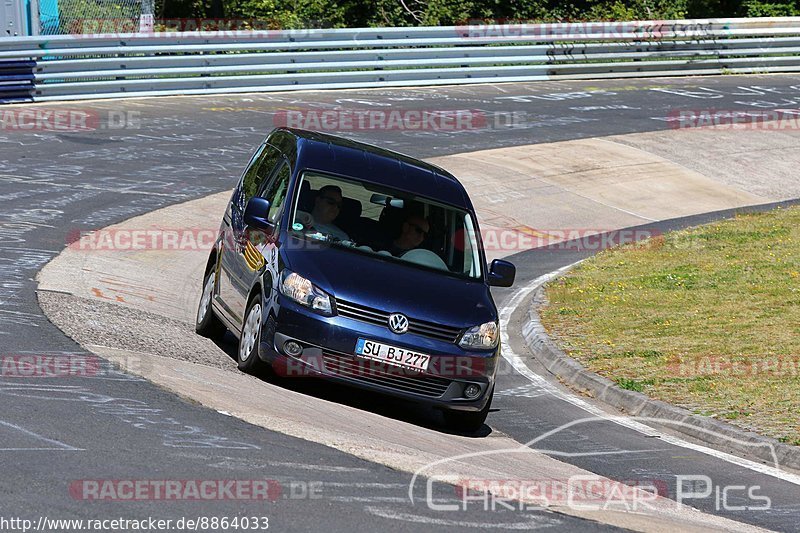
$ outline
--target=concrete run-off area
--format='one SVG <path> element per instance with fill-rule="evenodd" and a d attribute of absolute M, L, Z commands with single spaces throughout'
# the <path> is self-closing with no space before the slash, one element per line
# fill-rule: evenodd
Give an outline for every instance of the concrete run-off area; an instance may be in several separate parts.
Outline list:
<path fill-rule="evenodd" d="M 480 439 L 447 434 L 425 425 L 387 417 L 295 387 L 268 383 L 237 372 L 230 356 L 232 339 L 216 344 L 193 334 L 194 315 L 206 258 L 230 193 L 224 192 L 136 217 L 91 234 L 81 235 L 39 273 L 39 301 L 48 318 L 83 347 L 182 396 L 266 428 L 330 446 L 393 468 L 455 482 L 465 478 L 568 478 L 590 472 L 532 450 L 499 431 Z M 753 153 L 770 153 L 773 141 L 761 132 L 738 132 L 736 136 L 694 135 L 679 130 L 486 150 L 429 159 L 457 175 L 469 191 L 479 216 L 489 259 L 512 255 L 537 246 L 634 226 L 650 222 L 800 196 L 800 185 L 779 157 L 766 157 L 760 172 L 745 176 L 735 171 L 742 144 L 754 147 Z M 553 506 L 555 510 L 637 530 L 748 529 L 736 522 L 683 507 L 677 510 L 672 503 L 662 498 L 643 514 L 578 510 Z M 780 139 L 799 141 L 800 133 L 795 132 Z M 714 164 L 688 163 L 714 160 Z"/>

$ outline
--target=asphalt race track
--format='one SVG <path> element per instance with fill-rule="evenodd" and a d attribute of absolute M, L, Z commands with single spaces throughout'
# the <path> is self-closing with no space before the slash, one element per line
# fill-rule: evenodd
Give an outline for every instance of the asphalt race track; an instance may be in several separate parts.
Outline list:
<path fill-rule="evenodd" d="M 76 354 L 86 353 L 45 318 L 36 301 L 34 275 L 80 231 L 97 229 L 152 210 L 230 189 L 256 146 L 287 109 L 373 108 L 478 110 L 487 120 L 481 127 L 445 132 L 385 130 L 349 131 L 348 135 L 422 158 L 491 148 L 666 129 L 677 110 L 716 109 L 751 111 L 797 108 L 800 103 L 800 76 L 731 76 L 710 78 L 562 83 L 252 95 L 204 98 L 170 98 L 42 105 L 42 109 L 81 109 L 101 116 L 97 129 L 76 132 L 0 131 L 0 340 L 5 356 Z M 29 518 L 155 518 L 266 516 L 277 530 L 396 530 L 485 528 L 529 529 L 555 527 L 576 531 L 613 528 L 559 513 L 537 510 L 471 508 L 458 513 L 440 513 L 408 501 L 409 474 L 371 463 L 327 447 L 266 430 L 193 404 L 134 376 L 109 368 L 93 377 L 0 377 L 0 395 L 4 404 L 0 425 L 2 516 Z M 707 475 L 717 486 L 746 485 L 771 498 L 770 510 L 747 510 L 748 500 L 738 493 L 723 507 L 712 497 L 688 502 L 702 511 L 773 530 L 794 531 L 800 518 L 800 489 L 793 478 L 782 479 L 598 418 L 554 433 L 535 445 L 557 459 L 615 479 L 663 481 L 674 498 L 675 475 Z M 524 444 L 569 422 L 594 416 L 597 406 L 568 401 L 560 385 L 507 371 L 502 374 L 488 425 Z M 86 480 L 117 480 L 188 479 L 272 479 L 283 488 L 274 502 L 88 501 L 73 489 Z M 583 257 L 577 253 L 534 250 L 511 259 L 518 267 L 518 287 Z M 660 223 L 658 228 L 683 227 L 726 215 L 718 214 Z M 459 502 L 453 486 L 441 484 L 434 489 L 438 502 Z M 137 126 L 119 129 L 107 122 L 109 111 Z M 513 290 L 496 291 L 498 306 L 513 297 Z M 519 339 L 511 341 L 515 351 L 522 350 Z"/>

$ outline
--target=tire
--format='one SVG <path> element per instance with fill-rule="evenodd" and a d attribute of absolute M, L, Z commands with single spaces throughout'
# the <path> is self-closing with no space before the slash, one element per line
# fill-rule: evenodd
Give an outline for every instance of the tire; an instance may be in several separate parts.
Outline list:
<path fill-rule="evenodd" d="M 493 388 L 488 400 L 482 411 L 471 412 L 448 410 L 444 411 L 443 413 L 447 427 L 455 432 L 473 433 L 479 430 L 484 424 L 490 410 L 493 397 Z"/>
<path fill-rule="evenodd" d="M 195 328 L 196 333 L 202 336 L 213 339 L 221 338 L 227 330 L 226 326 L 222 322 L 214 312 L 212 307 L 213 297 L 213 293 L 216 281 L 216 272 L 213 267 L 206 275 L 204 279 L 200 302 L 198 305 Z"/>
<path fill-rule="evenodd" d="M 263 307 L 260 294 L 256 294 L 251 299 L 247 307 L 237 350 L 237 356 L 238 368 L 243 372 L 254 375 L 259 375 L 263 373 L 267 370 L 268 365 L 261 360 L 258 353 L 261 336 L 261 332 L 263 316 Z"/>

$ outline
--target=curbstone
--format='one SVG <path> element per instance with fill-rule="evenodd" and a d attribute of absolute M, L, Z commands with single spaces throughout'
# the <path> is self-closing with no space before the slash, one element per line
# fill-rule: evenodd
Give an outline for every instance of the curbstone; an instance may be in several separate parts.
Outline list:
<path fill-rule="evenodd" d="M 570 386 L 634 417 L 656 418 L 680 423 L 675 425 L 663 424 L 676 431 L 721 451 L 752 458 L 777 466 L 800 470 L 800 447 L 788 445 L 771 438 L 739 428 L 712 418 L 696 415 L 685 409 L 660 400 L 655 400 L 642 393 L 621 388 L 614 382 L 589 370 L 558 347 L 547 333 L 540 319 L 538 310 L 547 303 L 544 285 L 534 291 L 526 321 L 521 330 L 526 343 L 533 355 L 550 373 Z"/>

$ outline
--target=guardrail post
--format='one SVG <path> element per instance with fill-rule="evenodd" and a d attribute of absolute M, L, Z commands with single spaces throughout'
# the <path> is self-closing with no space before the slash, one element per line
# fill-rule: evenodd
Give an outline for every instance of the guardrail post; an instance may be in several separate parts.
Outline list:
<path fill-rule="evenodd" d="M 141 0 L 141 11 L 139 21 L 139 32 L 144 33 L 152 33 L 154 30 L 154 0 Z"/>
<path fill-rule="evenodd" d="M 39 0 L 27 0 L 27 35 L 32 36 L 40 35 Z"/>

